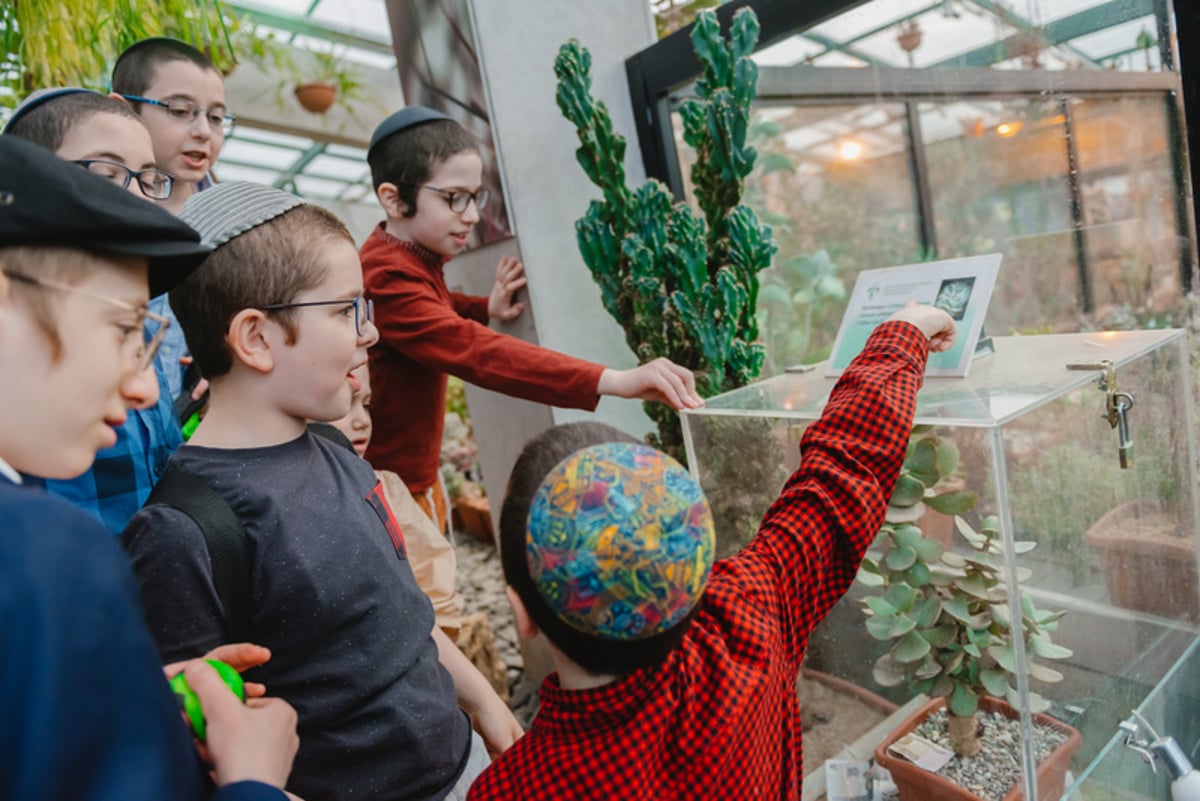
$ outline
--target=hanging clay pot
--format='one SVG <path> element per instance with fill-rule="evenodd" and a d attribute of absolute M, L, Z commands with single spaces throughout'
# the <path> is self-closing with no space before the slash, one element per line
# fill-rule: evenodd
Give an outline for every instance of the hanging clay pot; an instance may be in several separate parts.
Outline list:
<path fill-rule="evenodd" d="M 297 86 L 293 91 L 298 101 L 303 108 L 313 113 L 325 113 L 336 100 L 337 88 L 335 84 L 324 81 L 316 81 Z"/>
<path fill-rule="evenodd" d="M 915 20 L 912 20 L 901 25 L 900 29 L 897 35 L 897 42 L 899 47 L 905 52 L 910 54 L 918 48 L 922 44 L 923 32 Z"/>

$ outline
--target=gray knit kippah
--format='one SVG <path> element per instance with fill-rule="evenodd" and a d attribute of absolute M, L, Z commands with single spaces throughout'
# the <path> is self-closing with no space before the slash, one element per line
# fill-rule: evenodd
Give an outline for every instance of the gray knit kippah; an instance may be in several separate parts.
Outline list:
<path fill-rule="evenodd" d="M 296 195 L 268 186 L 242 181 L 220 183 L 192 195 L 185 203 L 178 217 L 200 233 L 203 242 L 215 248 L 248 231 L 306 202 Z"/>

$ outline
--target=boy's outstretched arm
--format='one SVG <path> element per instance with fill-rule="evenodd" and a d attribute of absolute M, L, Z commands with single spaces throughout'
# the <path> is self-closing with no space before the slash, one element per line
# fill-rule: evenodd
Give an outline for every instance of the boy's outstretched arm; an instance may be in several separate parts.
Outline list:
<path fill-rule="evenodd" d="M 474 729 L 482 736 L 490 755 L 494 758 L 512 745 L 525 733 L 505 702 L 498 696 L 487 680 L 438 627 L 433 629 L 433 637 L 438 649 L 439 660 L 450 674 L 454 683 L 459 704 L 470 716 Z"/>
<path fill-rule="evenodd" d="M 663 356 L 635 368 L 624 370 L 605 368 L 601 374 L 597 387 L 597 394 L 664 403 L 677 410 L 684 408 L 697 408 L 703 405 L 703 400 L 696 391 L 693 373 L 686 368 L 676 364 Z"/>
<path fill-rule="evenodd" d="M 907 446 L 928 353 L 952 347 L 956 328 L 950 316 L 932 307 L 911 305 L 899 311 L 877 329 L 837 383 L 820 419 L 807 428 L 801 441 L 801 463 L 766 516 L 754 541 L 743 553 L 747 559 L 764 558 L 771 567 L 775 583 L 769 602 L 777 604 L 790 654 L 798 661 L 811 631 L 843 595 L 853 581 L 862 558 L 880 528 Z"/>

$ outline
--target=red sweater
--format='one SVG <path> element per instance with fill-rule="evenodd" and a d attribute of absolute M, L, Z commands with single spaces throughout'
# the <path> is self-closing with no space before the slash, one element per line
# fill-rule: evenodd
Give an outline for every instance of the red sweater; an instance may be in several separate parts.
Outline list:
<path fill-rule="evenodd" d="M 375 469 L 395 471 L 415 494 L 436 483 L 444 423 L 447 373 L 487 389 L 544 404 L 593 410 L 598 403 L 597 386 L 604 367 L 543 348 L 488 329 L 487 298 L 449 292 L 443 274 L 444 259 L 419 245 L 394 238 L 379 225 L 364 244 L 360 253 L 367 296 L 372 299 L 380 341 L 370 352 L 373 434 L 366 456 Z"/>
<path fill-rule="evenodd" d="M 821 419 L 806 430 L 801 445 L 802 463 L 768 513 L 755 539 L 739 554 L 716 563 L 696 616 L 682 642 L 658 667 L 642 669 L 598 689 L 564 690 L 553 673 L 542 685 L 539 711 L 528 733 L 486 770 L 470 789 L 469 801 L 496 799 L 656 799 L 799 799 L 803 776 L 800 717 L 795 685 L 810 632 L 849 588 L 862 558 L 878 531 L 904 455 L 927 354 L 926 339 L 907 322 L 881 325 L 838 383 Z"/>

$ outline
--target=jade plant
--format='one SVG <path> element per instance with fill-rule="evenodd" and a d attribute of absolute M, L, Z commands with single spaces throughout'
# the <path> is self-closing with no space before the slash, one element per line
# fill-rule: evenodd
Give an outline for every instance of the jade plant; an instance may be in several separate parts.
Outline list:
<path fill-rule="evenodd" d="M 960 756 L 974 756 L 981 748 L 977 715 L 980 699 L 988 695 L 1018 705 L 1013 681 L 1019 670 L 1042 682 L 1059 681 L 1063 675 L 1039 661 L 1066 658 L 1073 652 L 1052 642 L 1051 635 L 1064 613 L 1039 610 L 1027 594 L 1020 594 L 1020 619 L 1014 622 L 1010 613 L 1009 588 L 1028 578 L 1028 569 L 1017 568 L 1018 575 L 1011 581 L 1004 565 L 997 517 L 987 516 L 977 532 L 959 516 L 954 522 L 970 550 L 968 556 L 946 551 L 939 542 L 925 537 L 912 522 L 886 523 L 881 530 L 882 556 L 864 559 L 858 580 L 880 591 L 862 601 L 868 633 L 877 640 L 893 643 L 888 651 L 875 662 L 873 676 L 884 687 L 907 683 L 912 691 L 946 699 L 947 733 L 952 747 Z M 1032 691 L 1027 695 L 1032 711 L 1043 711 L 1049 704 Z M 1019 664 L 1014 638 L 1020 636 L 1024 644 L 1024 665 Z M 1036 543 L 1015 542 L 1017 554 L 1029 552 Z"/>
<path fill-rule="evenodd" d="M 722 36 L 716 14 L 706 9 L 697 16 L 691 40 L 705 71 L 696 83 L 696 97 L 680 105 L 684 139 L 698 154 L 690 175 L 701 215 L 674 199 L 668 187 L 653 179 L 634 189 L 626 185 L 624 163 L 626 140 L 614 131 L 606 104 L 591 97 L 591 54 L 576 40 L 562 45 L 555 62 L 558 107 L 577 130 L 580 145 L 575 154 L 587 177 L 601 190 L 602 198 L 593 201 L 575 226 L 580 252 L 599 288 L 605 309 L 623 326 L 627 343 L 641 363 L 664 356 L 695 371 L 700 395 L 709 396 L 748 383 L 759 375 L 764 359 L 756 317 L 759 272 L 768 266 L 776 249 L 769 230 L 741 200 L 744 182 L 754 166 L 757 152 L 746 144 L 750 106 L 756 90 L 757 68 L 751 58 L 760 30 L 753 12 L 746 7 L 735 13 L 727 40 Z M 652 443 L 682 459 L 682 438 L 678 416 L 666 406 L 647 403 L 646 410 L 659 429 Z"/>
<path fill-rule="evenodd" d="M 889 502 L 886 518 L 888 524 L 913 523 L 919 520 L 928 508 L 946 515 L 963 515 L 974 507 L 977 497 L 974 493 L 962 489 L 958 470 L 960 453 L 952 440 L 935 434 L 931 425 L 918 425 L 913 428 L 902 467 Z"/>

